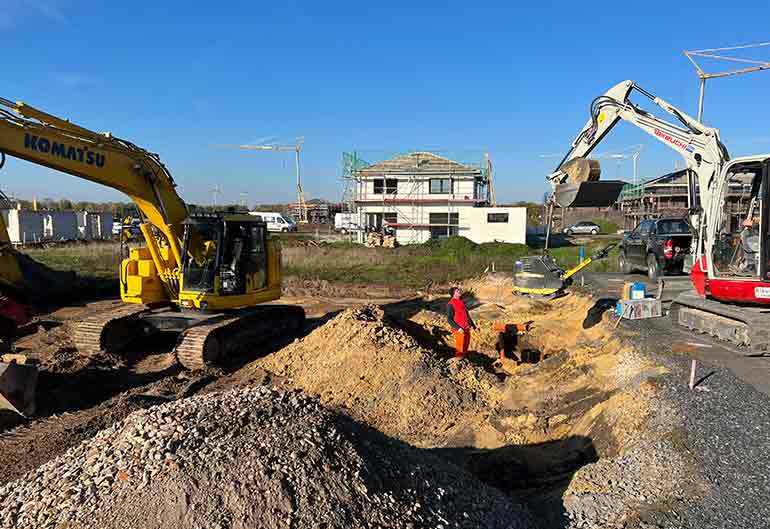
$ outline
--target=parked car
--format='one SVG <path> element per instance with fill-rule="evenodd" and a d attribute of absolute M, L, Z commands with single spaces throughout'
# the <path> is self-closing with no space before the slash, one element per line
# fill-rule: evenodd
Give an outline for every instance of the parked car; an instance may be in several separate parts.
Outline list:
<path fill-rule="evenodd" d="M 646 270 L 650 279 L 654 279 L 668 272 L 681 272 L 683 267 L 686 256 L 690 254 L 690 246 L 692 239 L 691 228 L 687 221 L 677 218 L 661 218 L 641 221 L 634 230 L 626 235 L 620 244 L 619 267 L 623 273 L 630 273 L 635 270 Z"/>
<path fill-rule="evenodd" d="M 577 234 L 587 234 L 596 235 L 601 232 L 601 228 L 596 223 L 588 221 L 582 221 L 571 225 L 563 229 L 563 233 L 568 235 Z"/>

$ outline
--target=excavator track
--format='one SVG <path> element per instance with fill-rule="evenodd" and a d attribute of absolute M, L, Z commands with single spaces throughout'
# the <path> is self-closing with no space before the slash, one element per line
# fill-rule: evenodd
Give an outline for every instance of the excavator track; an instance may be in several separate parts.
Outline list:
<path fill-rule="evenodd" d="M 303 324 L 305 316 L 304 311 L 301 307 L 285 305 L 261 306 L 253 310 L 234 314 L 217 316 L 189 328 L 180 335 L 174 351 L 180 364 L 190 370 L 196 370 L 223 363 L 240 353 L 254 348 L 282 335 L 295 332 Z"/>
<path fill-rule="evenodd" d="M 766 308 L 732 305 L 722 302 L 701 297 L 694 291 L 690 291 L 681 294 L 674 300 L 668 313 L 674 323 L 692 330 L 709 335 L 737 346 L 742 353 L 747 356 L 770 355 L 770 309 Z"/>
<path fill-rule="evenodd" d="M 91 356 L 103 353 L 112 353 L 118 351 L 124 347 L 137 336 L 136 327 L 137 321 L 141 315 L 151 310 L 143 305 L 124 305 L 115 309 L 103 312 L 86 318 L 76 324 L 73 330 L 73 340 L 77 349 L 84 354 Z"/>

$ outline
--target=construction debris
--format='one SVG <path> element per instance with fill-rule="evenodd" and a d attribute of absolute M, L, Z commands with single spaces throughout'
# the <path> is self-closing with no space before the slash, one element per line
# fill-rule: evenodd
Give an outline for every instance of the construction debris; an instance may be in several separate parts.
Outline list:
<path fill-rule="evenodd" d="M 398 246 L 397 240 L 395 235 L 386 235 L 382 233 L 373 231 L 368 233 L 365 242 L 365 247 L 379 247 L 394 248 Z"/>

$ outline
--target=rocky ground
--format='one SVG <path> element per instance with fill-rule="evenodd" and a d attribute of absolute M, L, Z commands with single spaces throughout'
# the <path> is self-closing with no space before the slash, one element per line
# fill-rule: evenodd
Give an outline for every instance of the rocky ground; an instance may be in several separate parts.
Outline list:
<path fill-rule="evenodd" d="M 0 488 L 0 519 L 5 527 L 77 527 L 132 528 L 361 527 L 536 527 L 526 507 L 441 459 L 386 437 L 369 428 L 321 407 L 317 401 L 300 393 L 277 392 L 263 385 L 185 399 L 137 412 L 49 462 Z"/>
<path fill-rule="evenodd" d="M 429 293 L 349 308 L 356 300 L 315 297 L 307 290 L 293 300 L 308 308 L 309 322 L 295 342 L 262 349 L 260 358 L 193 375 L 177 368 L 161 344 L 138 344 L 122 362 L 82 360 L 71 347 L 68 323 L 112 302 L 62 309 L 47 317 L 51 324 L 18 342 L 19 349 L 38 358 L 43 366 L 41 416 L 29 424 L 0 435 L 1 526 L 56 527 L 55 520 L 69 520 L 72 527 L 376 527 L 516 527 L 573 528 L 766 527 L 767 474 L 768 422 L 763 419 L 767 401 L 722 371 L 707 381 L 713 391 L 690 393 L 684 382 L 689 359 L 672 355 L 665 338 L 646 328 L 623 324 L 616 330 L 606 314 L 594 310 L 596 299 L 581 293 L 545 303 L 513 298 L 506 278 L 487 277 L 464 284 L 477 326 L 468 359 L 454 360 L 443 314 L 445 298 Z M 519 336 L 518 351 L 529 350 L 528 361 L 511 372 L 494 367 L 495 323 L 533 321 L 531 332 Z M 332 293 L 331 286 L 310 285 Z"/>

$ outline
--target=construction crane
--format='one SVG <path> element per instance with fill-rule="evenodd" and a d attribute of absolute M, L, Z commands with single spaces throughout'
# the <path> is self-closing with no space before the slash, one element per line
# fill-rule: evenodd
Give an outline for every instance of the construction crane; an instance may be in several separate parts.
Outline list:
<path fill-rule="evenodd" d="M 266 224 L 256 216 L 230 213 L 190 214 L 187 205 L 176 191 L 176 184 L 159 156 L 113 134 L 95 132 L 27 105 L 0 98 L 0 153 L 18 158 L 116 189 L 126 194 L 135 202 L 141 219 L 140 228 L 146 246 L 131 249 L 129 257 L 122 261 L 119 273 L 120 292 L 123 306 L 87 317 L 73 325 L 72 339 L 80 353 L 88 355 L 112 354 L 118 352 L 136 338 L 162 332 L 174 332 L 178 335 L 174 351 L 177 361 L 188 369 L 198 369 L 224 362 L 236 352 L 257 350 L 260 343 L 282 332 L 290 332 L 304 321 L 304 311 L 297 306 L 257 305 L 279 299 L 281 295 L 280 246 L 268 233 Z M 29 388 L 34 382 L 30 376 L 26 384 L 17 379 L 10 388 L 4 386 L 5 378 L 0 379 L 0 408 L 8 400 L 15 410 L 29 409 Z M 0 293 L 5 293 L 4 284 L 18 284 L 18 267 L 0 260 Z M 4 259 L 13 259 L 12 254 L 2 253 Z M 0 235 L 0 247 L 6 241 Z"/>
<path fill-rule="evenodd" d="M 266 145 L 234 144 L 219 144 L 211 145 L 212 148 L 234 148 L 247 150 L 266 151 L 293 151 L 295 154 L 296 180 L 296 186 L 298 199 L 299 217 L 298 222 L 303 223 L 308 223 L 308 212 L 304 194 L 301 183 L 300 160 L 300 154 L 304 141 L 304 137 L 299 137 L 294 146 Z"/>

